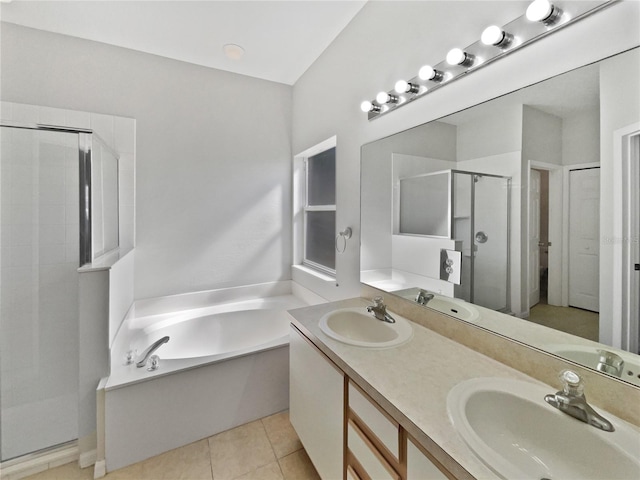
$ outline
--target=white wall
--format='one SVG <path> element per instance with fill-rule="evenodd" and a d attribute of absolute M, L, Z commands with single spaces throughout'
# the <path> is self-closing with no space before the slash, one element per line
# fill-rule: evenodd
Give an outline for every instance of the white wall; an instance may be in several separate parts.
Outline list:
<path fill-rule="evenodd" d="M 337 225 L 359 224 L 359 175 L 360 145 L 439 117 L 615 53 L 638 44 L 639 2 L 619 2 L 599 13 L 555 33 L 398 110 L 369 122 L 359 108 L 361 100 L 373 98 L 378 91 L 390 89 L 398 78 L 413 77 L 423 63 L 436 63 L 443 60 L 450 47 L 475 43 L 486 25 L 507 23 L 524 12 L 529 2 L 519 1 L 486 2 L 482 1 L 432 1 L 428 2 L 369 2 L 332 44 L 293 87 L 293 151 L 299 152 L 333 135 L 337 135 Z M 359 252 L 354 248 L 337 258 L 337 274 L 340 286 L 322 293 L 328 298 L 338 298 L 358 294 Z M 360 232 L 356 229 L 353 243 L 357 245 Z"/>
<path fill-rule="evenodd" d="M 615 254 L 620 251 L 624 239 L 616 233 L 622 230 L 620 224 L 615 222 L 621 217 L 622 194 L 621 181 L 614 165 L 613 146 L 614 131 L 638 122 L 640 115 L 640 90 L 636 82 L 620 82 L 619 78 L 640 78 L 640 52 L 636 51 L 605 61 L 600 71 L 601 94 L 600 99 L 600 125 L 601 185 L 600 234 L 602 240 L 600 252 L 600 342 L 611 344 L 614 340 L 614 324 L 619 326 L 621 315 L 621 297 L 614 293 L 621 290 L 621 272 L 615 270 L 616 259 Z"/>
<path fill-rule="evenodd" d="M 522 150 L 523 124 L 522 105 L 502 105 L 498 101 L 495 111 L 491 108 L 491 117 L 482 116 L 458 125 L 457 148 L 457 161 L 460 162 Z"/>
<path fill-rule="evenodd" d="M 528 161 L 534 161 L 554 164 L 559 165 L 563 164 L 562 151 L 562 139 L 563 123 L 561 118 L 539 110 L 524 104 L 522 112 L 523 119 L 522 124 L 522 143 L 523 167 L 526 167 Z"/>
<path fill-rule="evenodd" d="M 562 119 L 562 165 L 571 165 L 589 163 L 596 163 L 600 161 L 600 121 L 599 108 L 583 111 Z"/>
<path fill-rule="evenodd" d="M 1 35 L 1 96 L 3 100 L 137 118 L 136 227 L 136 298 L 140 298 L 286 279 L 290 279 L 291 245 L 290 177 L 291 173 L 291 87 L 98 43 L 3 23 Z"/>

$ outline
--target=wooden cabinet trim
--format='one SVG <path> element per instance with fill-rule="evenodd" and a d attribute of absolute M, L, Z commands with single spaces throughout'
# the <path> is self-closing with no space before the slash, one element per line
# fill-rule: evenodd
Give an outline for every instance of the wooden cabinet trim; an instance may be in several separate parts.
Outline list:
<path fill-rule="evenodd" d="M 345 454 L 347 465 L 347 469 L 359 480 L 372 480 L 371 478 L 362 465 L 355 456 L 351 450 L 347 449 Z M 345 473 L 346 476 L 346 470 Z"/>
<path fill-rule="evenodd" d="M 399 462 L 395 456 L 383 443 L 376 435 L 350 407 L 348 413 L 348 423 L 360 437 L 387 471 L 394 477 L 398 479 L 401 478 Z"/>
<path fill-rule="evenodd" d="M 403 479 L 408 479 L 408 460 L 407 456 L 408 448 L 408 444 L 407 446 L 408 439 L 406 430 L 401 426 L 399 426 L 399 436 L 398 434 L 399 442 L 399 470 Z"/>
<path fill-rule="evenodd" d="M 356 383 L 349 377 L 349 384 L 353 386 L 359 393 L 375 407 L 376 407 L 379 412 L 387 418 L 394 426 L 398 427 L 400 426 L 398 422 L 384 409 L 366 392 Z"/>

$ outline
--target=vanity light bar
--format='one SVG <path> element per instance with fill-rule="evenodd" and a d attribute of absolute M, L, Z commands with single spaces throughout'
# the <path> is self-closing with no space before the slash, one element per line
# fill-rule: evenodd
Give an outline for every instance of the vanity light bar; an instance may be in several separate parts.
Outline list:
<path fill-rule="evenodd" d="M 411 102 L 439 88 L 555 31 L 605 8 L 620 0 L 608 0 L 597 3 L 560 0 L 534 0 L 527 9 L 526 13 L 502 27 L 492 25 L 485 29 L 480 40 L 464 48 L 455 48 L 449 51 L 445 60 L 433 66 L 427 65 L 423 66 L 415 77 L 397 82 L 394 89 L 378 93 L 375 100 L 362 102 L 361 109 L 372 120 Z"/>

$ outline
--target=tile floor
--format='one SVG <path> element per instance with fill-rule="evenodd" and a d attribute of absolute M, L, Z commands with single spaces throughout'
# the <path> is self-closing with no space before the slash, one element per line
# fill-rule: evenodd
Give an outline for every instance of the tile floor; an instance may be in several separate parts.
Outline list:
<path fill-rule="evenodd" d="M 264 418 L 168 452 L 125 468 L 108 473 L 104 480 L 319 480 L 319 476 L 310 461 L 289 421 L 288 411 Z M 75 462 L 28 477 L 29 480 L 93 480 L 93 467 L 80 469 Z"/>

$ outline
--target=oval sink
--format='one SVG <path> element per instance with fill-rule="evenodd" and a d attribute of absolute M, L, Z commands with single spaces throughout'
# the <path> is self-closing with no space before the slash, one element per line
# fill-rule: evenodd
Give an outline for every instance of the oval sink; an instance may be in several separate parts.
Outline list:
<path fill-rule="evenodd" d="M 555 393 L 553 388 L 510 379 L 494 378 L 480 378 L 466 381 L 455 386 L 448 395 L 447 407 L 450 418 L 459 434 L 479 459 L 501 477 L 507 479 L 537 480 L 546 479 L 637 479 L 640 472 L 640 431 L 610 414 L 601 412 L 615 427 L 615 432 L 605 432 L 571 417 L 544 402 L 544 394 Z"/>
<path fill-rule="evenodd" d="M 478 310 L 474 305 L 463 300 L 444 296 L 425 290 L 428 294 L 432 294 L 433 298 L 429 300 L 426 306 L 442 313 L 467 321 L 472 322 L 479 318 L 480 314 Z M 393 293 L 411 301 L 416 302 L 416 298 L 421 289 L 414 287 L 407 289 L 393 292 Z"/>
<path fill-rule="evenodd" d="M 601 354 L 599 353 L 604 350 L 612 352 L 621 357 L 624 362 L 622 370 L 619 375 L 611 374 L 640 387 L 640 363 L 637 355 L 632 355 L 622 351 L 608 347 L 598 346 L 563 344 L 548 344 L 543 348 L 547 351 L 590 368 L 597 369 Z"/>
<path fill-rule="evenodd" d="M 320 320 L 320 328 L 328 336 L 343 343 L 363 347 L 379 347 L 377 348 L 396 346 L 409 340 L 413 336 L 413 331 L 409 322 L 398 315 L 390 313 L 397 322 L 389 323 L 377 319 L 363 307 L 338 309 L 323 316 Z"/>
<path fill-rule="evenodd" d="M 471 304 L 462 300 L 437 295 L 428 302 L 426 306 L 440 312 L 462 320 L 472 322 L 479 318 L 480 315 L 478 310 Z"/>

